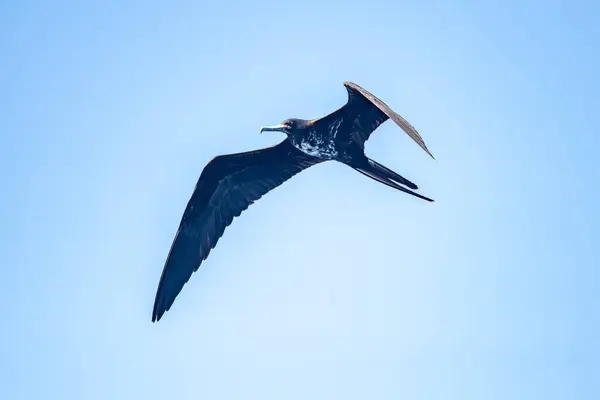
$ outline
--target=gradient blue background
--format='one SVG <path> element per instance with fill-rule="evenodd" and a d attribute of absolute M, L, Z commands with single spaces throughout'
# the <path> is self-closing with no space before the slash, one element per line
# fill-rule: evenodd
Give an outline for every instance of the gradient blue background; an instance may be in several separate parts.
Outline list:
<path fill-rule="evenodd" d="M 352 2 L 174 2 L 140 1 L 69 2 L 3 1 L 0 16 L 0 134 L 2 289 L 0 293 L 0 399 L 598 399 L 600 394 L 600 303 L 598 182 L 600 33 L 598 3 L 574 1 Z M 432 160 L 392 123 L 385 123 L 367 144 L 368 155 L 415 181 L 436 203 L 426 203 L 387 188 L 340 164 L 326 163 L 303 172 L 256 203 L 235 222 L 159 324 L 151 324 L 152 303 L 163 263 L 187 200 L 205 163 L 215 155 L 277 144 L 281 135 L 259 133 L 260 126 L 292 117 L 312 118 L 329 112 L 347 101 L 343 80 L 354 81 L 381 98 L 418 128 L 437 160 Z"/>

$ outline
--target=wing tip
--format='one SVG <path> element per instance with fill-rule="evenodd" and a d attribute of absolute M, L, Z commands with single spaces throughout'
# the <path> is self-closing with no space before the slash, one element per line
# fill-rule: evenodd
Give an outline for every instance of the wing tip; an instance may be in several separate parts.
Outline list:
<path fill-rule="evenodd" d="M 162 317 L 162 315 L 159 315 L 153 314 L 152 319 L 152 323 L 156 323 L 160 321 Z"/>
<path fill-rule="evenodd" d="M 425 150 L 430 157 L 435 161 L 437 161 L 436 159 L 430 151 L 426 148 Z"/>
<path fill-rule="evenodd" d="M 394 111 L 386 104 L 382 100 L 378 99 L 381 102 L 391 111 L 399 117 L 401 122 L 407 124 L 409 127 L 404 127 L 399 124 L 401 128 L 413 138 L 419 145 L 432 159 L 437 161 L 433 155 L 427 147 L 415 128 L 402 117 Z M 374 95 L 365 89 L 361 87 L 355 83 L 350 81 L 343 81 L 343 85 L 348 88 L 357 89 L 355 90 L 363 91 L 374 97 Z M 405 128 L 411 127 L 414 132 L 418 135 L 418 140 L 410 134 Z"/>
<path fill-rule="evenodd" d="M 152 322 L 159 322 L 162 317 L 165 311 L 165 310 L 162 309 L 162 306 L 159 310 L 159 305 L 160 303 L 158 297 L 155 299 L 155 303 L 153 308 L 152 317 Z"/>

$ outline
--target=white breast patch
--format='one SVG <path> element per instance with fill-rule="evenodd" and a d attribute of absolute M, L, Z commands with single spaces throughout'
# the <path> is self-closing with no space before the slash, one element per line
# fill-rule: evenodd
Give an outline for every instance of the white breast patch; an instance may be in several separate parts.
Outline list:
<path fill-rule="evenodd" d="M 326 137 L 319 136 L 312 130 L 306 137 L 301 139 L 299 143 L 293 145 L 306 154 L 323 159 L 332 159 L 334 158 L 339 154 L 335 148 L 333 137 L 329 135 Z"/>

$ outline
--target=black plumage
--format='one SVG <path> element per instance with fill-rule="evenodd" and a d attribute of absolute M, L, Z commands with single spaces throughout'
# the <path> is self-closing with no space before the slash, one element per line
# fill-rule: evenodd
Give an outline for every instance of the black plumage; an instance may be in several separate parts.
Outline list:
<path fill-rule="evenodd" d="M 270 191 L 303 170 L 321 162 L 332 160 L 341 162 L 382 183 L 425 200 L 434 201 L 401 186 L 417 189 L 417 185 L 366 156 L 364 152 L 364 145 L 374 130 L 390 118 L 397 124 L 433 158 L 418 132 L 404 119 L 393 111 L 383 102 L 361 87 L 351 82 L 344 82 L 349 97 L 346 104 L 328 115 L 315 120 L 289 119 L 276 126 L 264 127 L 260 131 L 280 131 L 287 135 L 286 139 L 274 146 L 246 152 L 217 156 L 208 163 L 202 172 L 185 210 L 162 272 L 155 299 L 152 320 L 157 321 L 168 311 L 185 284 L 213 249 L 224 232 L 225 228 L 251 204 Z"/>

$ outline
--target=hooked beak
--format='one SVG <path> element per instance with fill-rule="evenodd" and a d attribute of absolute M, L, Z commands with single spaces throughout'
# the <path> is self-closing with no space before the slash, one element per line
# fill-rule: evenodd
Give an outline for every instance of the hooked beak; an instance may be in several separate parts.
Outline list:
<path fill-rule="evenodd" d="M 260 132 L 269 131 L 274 131 L 286 133 L 288 127 L 282 124 L 278 124 L 280 125 L 268 126 L 266 126 L 262 127 Z"/>

